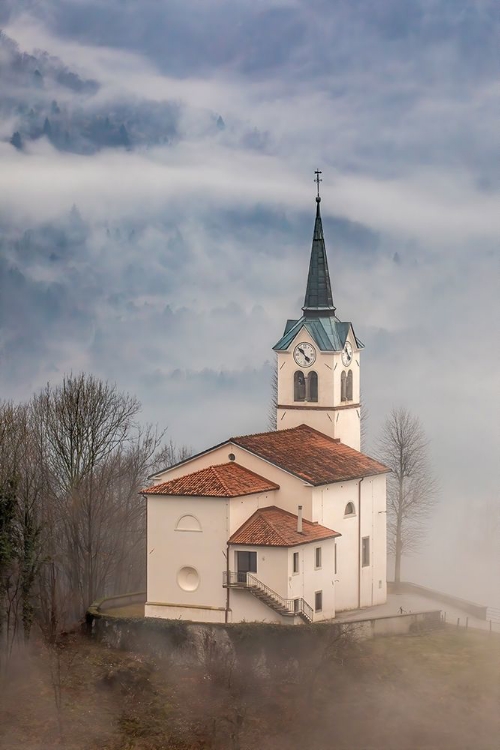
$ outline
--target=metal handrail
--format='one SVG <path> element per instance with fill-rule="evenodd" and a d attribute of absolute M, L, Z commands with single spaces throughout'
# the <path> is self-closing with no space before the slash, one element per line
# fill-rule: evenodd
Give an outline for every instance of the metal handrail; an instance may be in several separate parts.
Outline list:
<path fill-rule="evenodd" d="M 284 598 L 249 572 L 237 572 L 223 571 L 223 585 L 227 587 L 236 586 L 242 586 L 246 588 L 257 590 L 265 594 L 275 601 L 279 607 L 286 610 L 290 615 L 304 615 L 311 623 L 313 619 L 313 609 L 303 598 L 289 599 Z"/>
<path fill-rule="evenodd" d="M 487 607 L 486 619 L 490 621 L 496 622 L 500 622 L 500 610 L 499 608 L 491 607 Z"/>

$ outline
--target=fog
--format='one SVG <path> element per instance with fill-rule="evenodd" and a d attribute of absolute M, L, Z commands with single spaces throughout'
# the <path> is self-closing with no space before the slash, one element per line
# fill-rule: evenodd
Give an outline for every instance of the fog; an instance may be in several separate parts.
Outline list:
<path fill-rule="evenodd" d="M 442 490 L 422 553 L 404 561 L 403 577 L 494 606 L 500 607 L 498 467 L 498 291 L 499 251 L 498 8 L 495 2 L 414 2 L 403 10 L 400 2 L 342 2 L 198 3 L 195 12 L 182 3 L 46 0 L 35 2 L 2 3 L 0 139 L 0 396 L 25 401 L 48 380 L 59 383 L 64 373 L 83 370 L 112 381 L 141 400 L 144 421 L 158 422 L 174 440 L 202 449 L 231 435 L 266 430 L 274 345 L 287 319 L 299 313 L 305 286 L 314 215 L 313 169 L 323 169 L 322 210 L 335 302 L 340 318 L 351 321 L 364 344 L 362 383 L 371 453 L 386 413 L 399 404 L 418 415 L 430 440 L 430 453 Z"/>

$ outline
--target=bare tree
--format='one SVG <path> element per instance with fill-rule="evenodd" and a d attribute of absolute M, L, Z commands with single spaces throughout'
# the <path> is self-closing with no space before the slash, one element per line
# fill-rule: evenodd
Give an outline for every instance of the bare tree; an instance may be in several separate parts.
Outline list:
<path fill-rule="evenodd" d="M 369 411 L 367 408 L 363 398 L 363 394 L 361 392 L 360 397 L 360 448 L 363 453 L 367 449 L 368 437 L 368 429 Z"/>
<path fill-rule="evenodd" d="M 140 430 L 135 422 L 140 406 L 135 398 L 119 392 L 115 386 L 86 374 L 67 376 L 59 386 L 48 386 L 33 400 L 33 410 L 37 420 L 41 456 L 48 476 L 49 490 L 45 509 L 46 545 L 47 555 L 41 583 L 46 603 L 45 622 L 53 637 L 62 620 L 77 618 L 96 597 L 115 592 L 117 586 L 128 580 L 123 571 L 137 568 L 136 552 L 144 535 L 144 511 L 137 493 L 162 437 L 152 426 Z M 140 570 L 145 565 L 141 555 Z"/>
<path fill-rule="evenodd" d="M 271 399 L 269 404 L 268 417 L 268 426 L 270 431 L 275 431 L 277 428 L 277 418 L 278 396 L 278 375 L 277 358 L 273 364 L 273 366 L 271 381 Z"/>
<path fill-rule="evenodd" d="M 150 467 L 151 473 L 160 472 L 183 461 L 192 456 L 193 452 L 192 447 L 185 444 L 179 446 L 171 439 L 159 449 L 155 455 Z"/>
<path fill-rule="evenodd" d="M 393 409 L 383 426 L 378 445 L 378 456 L 393 471 L 388 475 L 387 498 L 387 513 L 388 549 L 395 555 L 395 582 L 399 584 L 401 577 L 401 559 L 403 554 L 417 550 L 420 546 L 430 514 L 437 500 L 437 483 L 429 464 L 428 453 L 428 442 L 419 419 L 403 407 Z"/>

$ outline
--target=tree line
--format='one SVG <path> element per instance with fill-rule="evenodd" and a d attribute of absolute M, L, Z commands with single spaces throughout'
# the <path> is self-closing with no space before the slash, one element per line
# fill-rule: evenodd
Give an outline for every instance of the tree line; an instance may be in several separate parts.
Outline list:
<path fill-rule="evenodd" d="M 136 398 L 118 391 L 116 386 L 88 374 L 68 375 L 59 385 L 48 385 L 27 403 L 0 402 L 0 652 L 7 657 L 18 640 L 28 639 L 35 625 L 50 642 L 63 629 L 81 618 L 89 604 L 98 597 L 145 589 L 145 504 L 137 494 L 152 471 L 174 463 L 189 455 L 189 449 L 164 440 L 164 434 L 152 425 L 141 426 L 138 421 L 140 404 Z"/>

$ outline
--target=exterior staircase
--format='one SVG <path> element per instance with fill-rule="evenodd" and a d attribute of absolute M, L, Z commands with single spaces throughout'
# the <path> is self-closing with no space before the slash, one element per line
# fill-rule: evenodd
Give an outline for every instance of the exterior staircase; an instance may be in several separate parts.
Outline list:
<path fill-rule="evenodd" d="M 224 571 L 223 576 L 223 587 L 247 590 L 277 613 L 286 617 L 294 617 L 299 616 L 305 622 L 309 624 L 313 622 L 313 608 L 302 598 L 290 599 L 286 599 L 282 597 L 265 584 L 250 573 Z"/>

